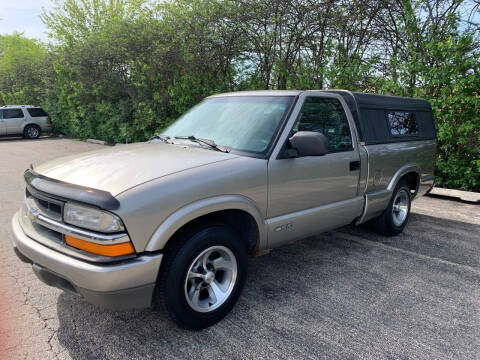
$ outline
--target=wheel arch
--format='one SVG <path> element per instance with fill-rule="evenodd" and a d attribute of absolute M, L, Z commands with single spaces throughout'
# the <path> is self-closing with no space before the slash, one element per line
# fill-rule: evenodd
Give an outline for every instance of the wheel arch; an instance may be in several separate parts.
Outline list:
<path fill-rule="evenodd" d="M 416 164 L 408 164 L 401 167 L 394 175 L 386 188 L 392 193 L 396 186 L 401 179 L 405 179 L 409 184 L 411 190 L 416 194 L 418 190 L 420 183 L 420 167 Z"/>
<path fill-rule="evenodd" d="M 266 232 L 262 216 L 260 212 L 250 200 L 241 196 L 221 196 L 217 197 L 205 199 L 189 204 L 177 210 L 161 223 L 155 231 L 145 249 L 147 251 L 158 251 L 164 249 L 175 236 L 186 229 L 204 223 L 216 221 L 224 223 L 230 226 L 248 240 L 248 247 L 251 254 L 255 253 L 266 245 Z"/>
<path fill-rule="evenodd" d="M 365 193 L 365 204 L 363 212 L 356 224 L 358 225 L 367 221 L 368 221 L 382 213 L 386 208 L 394 193 L 395 188 L 401 179 L 405 179 L 409 184 L 413 191 L 412 200 L 417 193 L 420 183 L 420 167 L 415 164 L 408 164 L 401 167 L 393 176 L 386 188 L 377 191 Z"/>

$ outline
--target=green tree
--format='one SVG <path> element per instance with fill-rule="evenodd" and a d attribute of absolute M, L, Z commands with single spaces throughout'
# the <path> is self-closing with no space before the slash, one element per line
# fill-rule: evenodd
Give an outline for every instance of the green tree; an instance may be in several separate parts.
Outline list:
<path fill-rule="evenodd" d="M 72 136 L 102 138 L 106 140 L 123 142 L 144 140 L 166 125 L 174 118 L 209 94 L 233 89 L 232 61 L 236 56 L 235 28 L 225 15 L 235 3 L 212 1 L 177 1 L 153 5 L 144 1 L 67 0 L 59 3 L 53 11 L 43 14 L 42 18 L 49 28 L 51 37 L 57 41 L 55 64 L 56 78 L 47 107 L 58 129 Z"/>
<path fill-rule="evenodd" d="M 401 10 L 396 17 L 397 40 L 398 48 L 390 59 L 391 70 L 394 74 L 383 79 L 375 90 L 398 95 L 420 97 L 428 99 L 433 107 L 437 132 L 439 156 L 437 162 L 436 183 L 447 187 L 480 190 L 480 54 L 475 39 L 475 33 L 460 30 L 460 20 L 456 12 L 459 2 L 452 2 L 448 6 L 440 4 L 433 8 L 430 1 L 403 1 Z"/>
<path fill-rule="evenodd" d="M 15 33 L 10 35 L 0 35 L 0 105 L 11 104 L 39 104 L 45 97 L 45 86 L 46 80 L 50 75 L 50 59 L 47 53 L 46 47 L 40 41 L 25 38 L 21 33 Z"/>

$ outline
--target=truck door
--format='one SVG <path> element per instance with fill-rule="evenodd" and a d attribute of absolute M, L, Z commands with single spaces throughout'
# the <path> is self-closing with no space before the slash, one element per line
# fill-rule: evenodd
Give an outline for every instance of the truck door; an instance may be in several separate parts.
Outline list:
<path fill-rule="evenodd" d="M 6 126 L 4 121 L 3 120 L 3 110 L 0 109 L 0 136 L 5 135 L 6 133 Z"/>
<path fill-rule="evenodd" d="M 9 108 L 3 110 L 3 118 L 4 124 L 6 128 L 6 135 L 15 134 L 22 134 L 22 125 L 25 117 L 24 116 L 22 109 L 18 108 Z"/>
<path fill-rule="evenodd" d="M 311 92 L 302 94 L 270 159 L 268 167 L 269 189 L 269 200 L 267 220 L 269 231 L 269 246 L 274 246 L 293 240 L 348 224 L 361 214 L 363 207 L 363 197 L 359 193 L 360 160 L 353 120 L 346 104 L 338 95 Z M 321 156 L 310 156 L 290 158 L 285 155 L 288 139 L 298 131 L 313 131 L 323 133 L 328 138 L 328 154 Z"/>

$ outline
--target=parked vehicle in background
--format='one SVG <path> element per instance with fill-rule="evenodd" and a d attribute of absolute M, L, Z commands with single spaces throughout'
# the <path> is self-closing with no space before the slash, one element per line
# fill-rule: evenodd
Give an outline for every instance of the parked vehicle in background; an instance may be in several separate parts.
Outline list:
<path fill-rule="evenodd" d="M 47 113 L 40 107 L 29 105 L 9 105 L 0 107 L 0 136 L 7 135 L 23 135 L 25 138 L 34 139 L 38 138 L 42 132 L 46 132 L 51 130 L 51 124 Z"/>
<path fill-rule="evenodd" d="M 424 100 L 331 90 L 327 91 L 261 91 L 220 94 L 208 98 L 185 114 L 150 142 L 120 146 L 54 160 L 25 172 L 26 190 L 24 208 L 13 217 L 14 248 L 20 259 L 31 264 L 38 277 L 46 283 L 79 294 L 92 303 L 116 309 L 147 307 L 158 301 L 177 324 L 190 329 L 200 329 L 211 325 L 223 318 L 236 303 L 246 279 L 248 255 L 255 256 L 288 242 L 349 224 L 360 224 L 370 221 L 380 234 L 391 236 L 401 233 L 408 221 L 412 199 L 427 192 L 433 186 L 434 174 L 435 132 L 430 104 Z"/>

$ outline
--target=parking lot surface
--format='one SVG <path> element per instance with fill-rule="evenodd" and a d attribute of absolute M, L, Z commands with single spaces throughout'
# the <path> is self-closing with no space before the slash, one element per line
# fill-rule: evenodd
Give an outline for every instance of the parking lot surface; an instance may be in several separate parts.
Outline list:
<path fill-rule="evenodd" d="M 164 314 L 153 310 L 116 312 L 93 307 L 75 296 L 47 286 L 36 279 L 29 265 L 22 264 L 12 252 L 10 222 L 13 213 L 21 206 L 24 189 L 22 174 L 26 168 L 56 157 L 96 149 L 102 146 L 65 139 L 15 140 L 0 140 L 0 359 L 276 359 L 480 359 L 480 206 L 438 198 L 424 197 L 414 201 L 410 221 L 403 234 L 393 238 L 379 237 L 364 227 L 347 227 L 276 249 L 269 254 L 249 261 L 249 277 L 242 296 L 231 314 L 217 325 L 200 332 L 180 330 L 167 320 Z"/>

